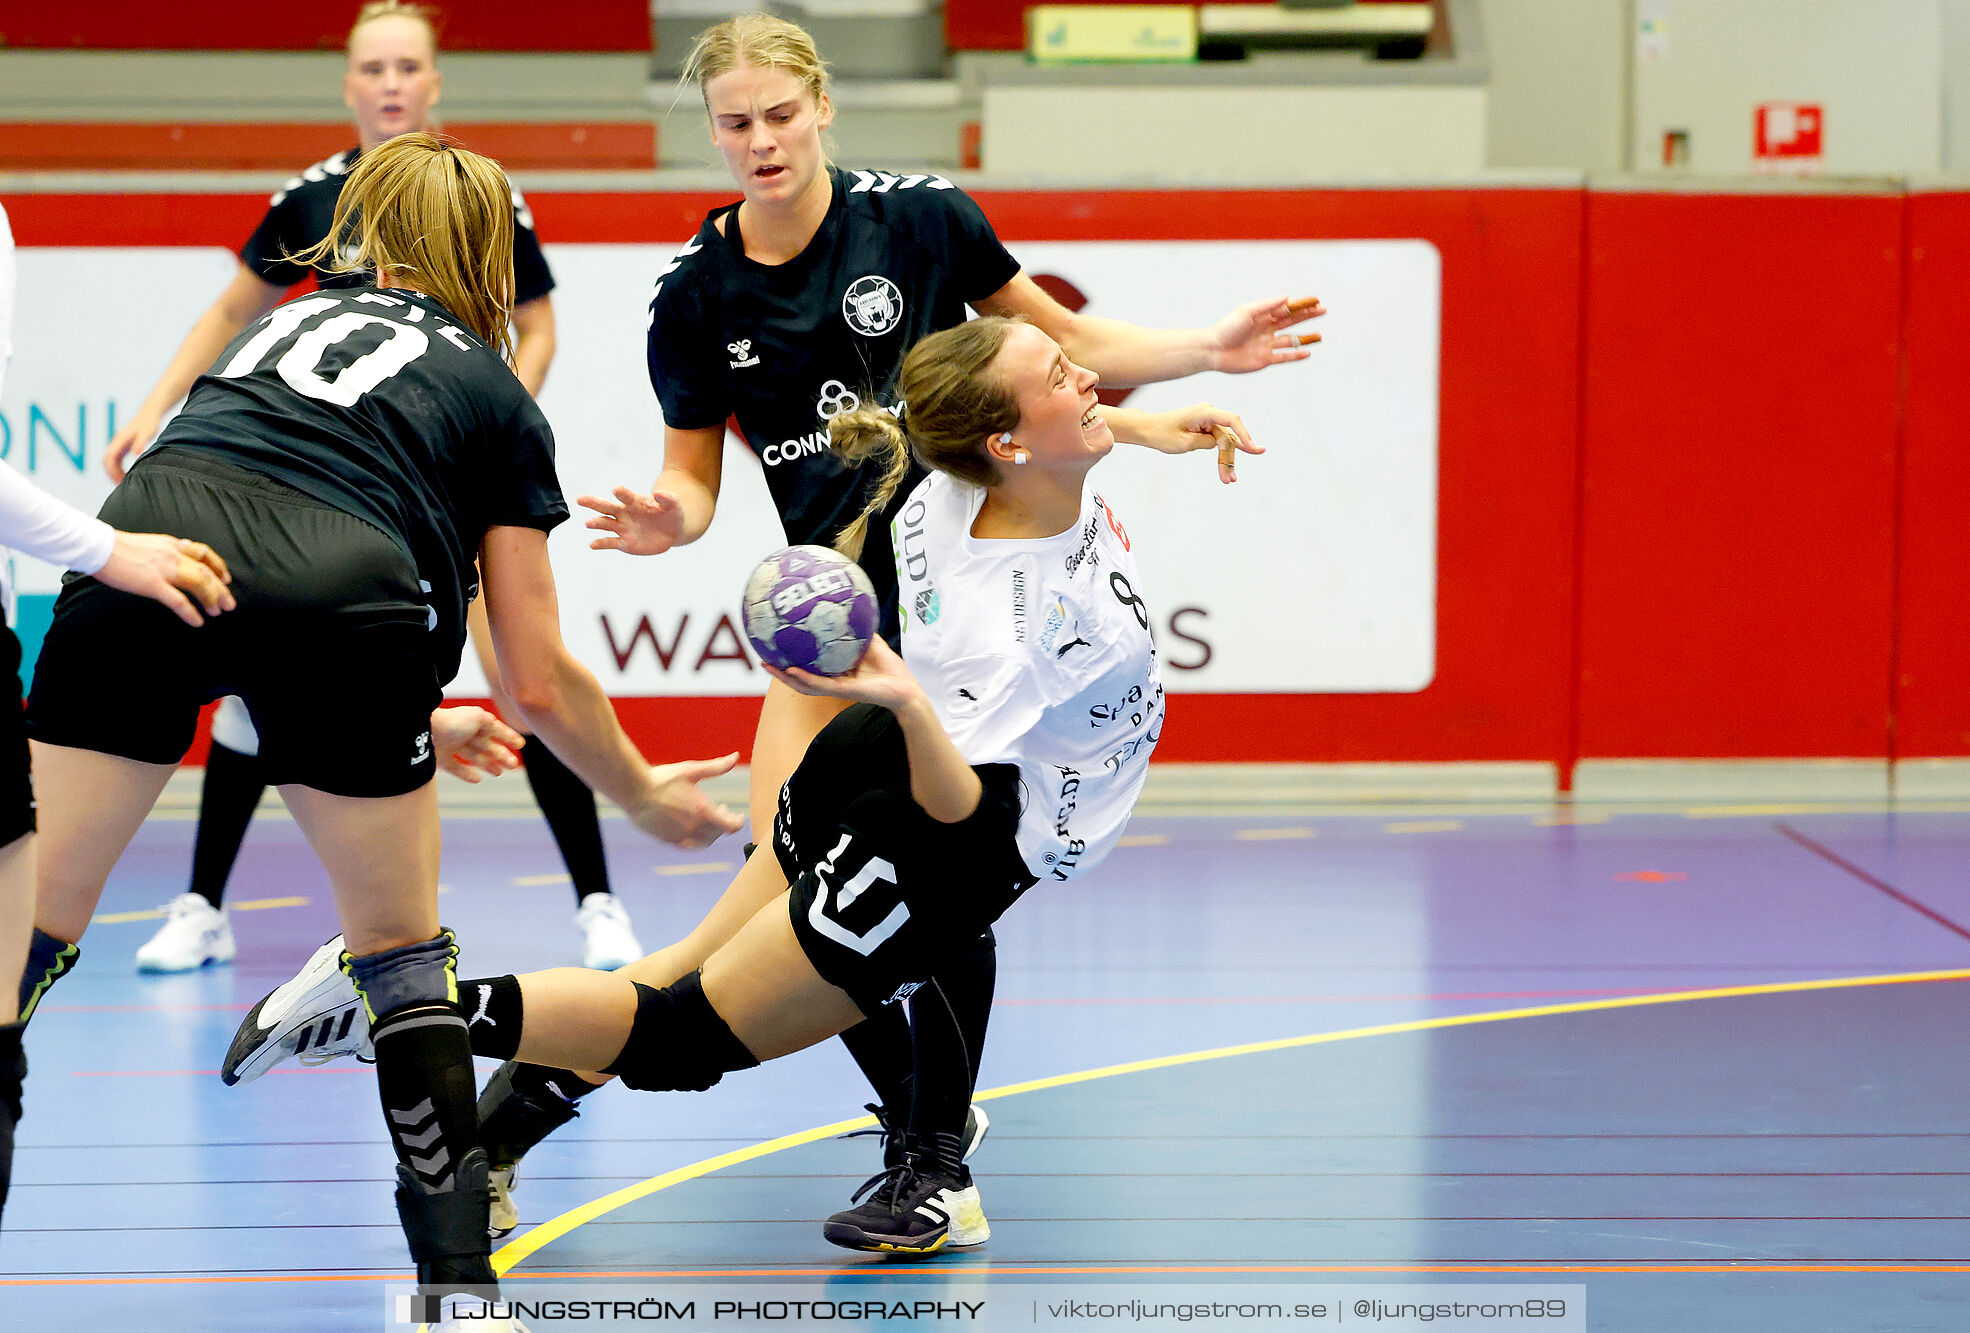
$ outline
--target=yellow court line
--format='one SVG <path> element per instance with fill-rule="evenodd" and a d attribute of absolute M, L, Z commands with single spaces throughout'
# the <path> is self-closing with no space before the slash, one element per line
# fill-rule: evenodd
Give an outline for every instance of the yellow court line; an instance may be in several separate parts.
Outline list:
<path fill-rule="evenodd" d="M 974 1101 L 992 1100 L 1134 1073 L 1171 1068 L 1208 1061 L 1386 1035 L 1395 1035 L 1531 1018 L 1723 998 L 1899 984 L 1970 980 L 1970 968 L 1938 971 L 1827 978 L 1635 995 L 1416 1020 L 1256 1042 L 1141 1060 L 1047 1077 L 975 1092 Z M 543 1223 L 498 1250 L 493 1257 L 495 1269 L 503 1275 L 549 1243 L 618 1208 L 669 1187 L 734 1165 L 876 1124 L 870 1115 L 794 1133 L 682 1167 L 604 1196 Z"/>
<path fill-rule="evenodd" d="M 509 882 L 513 887 L 537 887 L 572 883 L 571 875 L 564 873 L 557 874 L 543 874 L 514 877 Z"/>
<path fill-rule="evenodd" d="M 1463 820 L 1425 820 L 1387 823 L 1383 825 L 1383 832 L 1391 834 L 1416 834 L 1460 831 L 1464 828 Z"/>
<path fill-rule="evenodd" d="M 1149 846 L 1159 846 L 1168 844 L 1170 840 L 1167 835 L 1149 834 L 1140 835 L 1126 835 L 1120 838 L 1116 844 L 1118 848 Z"/>
<path fill-rule="evenodd" d="M 1310 839 L 1316 836 L 1315 831 L 1308 828 L 1255 828 L 1235 831 L 1232 836 L 1236 840 L 1260 841 L 1279 840 L 1295 840 Z"/>
<path fill-rule="evenodd" d="M 264 899 L 237 901 L 226 904 L 229 910 L 246 911 L 307 906 L 312 900 L 306 897 L 279 897 Z M 169 909 L 161 908 L 147 910 L 102 914 L 92 918 L 90 925 L 108 925 L 163 918 Z"/>
<path fill-rule="evenodd" d="M 653 873 L 662 876 L 683 876 L 707 874 L 736 870 L 736 863 L 718 862 L 653 866 Z"/>

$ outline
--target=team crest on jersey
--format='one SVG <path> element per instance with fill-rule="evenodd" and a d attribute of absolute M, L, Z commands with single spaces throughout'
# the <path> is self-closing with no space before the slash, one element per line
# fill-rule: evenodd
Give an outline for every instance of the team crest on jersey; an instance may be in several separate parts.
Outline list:
<path fill-rule="evenodd" d="M 897 285 L 882 275 L 868 275 L 858 279 L 849 286 L 844 296 L 842 308 L 844 317 L 856 333 L 867 337 L 881 336 L 894 329 L 900 321 L 903 313 L 903 299 Z"/>
<path fill-rule="evenodd" d="M 751 352 L 752 343 L 750 339 L 740 339 L 728 344 L 726 350 L 735 358 L 730 363 L 730 369 L 744 368 L 760 364 L 760 358 Z"/>

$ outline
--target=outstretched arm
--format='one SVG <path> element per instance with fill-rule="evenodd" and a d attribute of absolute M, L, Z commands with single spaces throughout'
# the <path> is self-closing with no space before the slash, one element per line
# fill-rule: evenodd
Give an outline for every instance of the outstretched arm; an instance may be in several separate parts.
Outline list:
<path fill-rule="evenodd" d="M 197 378 L 204 373 L 238 333 L 277 304 L 288 289 L 264 281 L 243 263 L 217 301 L 202 314 L 184 340 L 169 366 L 127 425 L 113 437 L 105 452 L 104 466 L 113 481 L 121 481 L 133 457 L 147 447 L 157 433 L 164 415 L 187 394 Z"/>
<path fill-rule="evenodd" d="M 653 555 L 696 541 L 712 522 L 722 477 L 724 430 L 722 426 L 686 430 L 666 426 L 665 466 L 649 493 L 638 493 L 626 486 L 615 486 L 612 499 L 586 495 L 578 497 L 577 504 L 596 512 L 585 526 L 604 535 L 591 540 L 591 549 L 613 549 L 639 555 Z"/>
<path fill-rule="evenodd" d="M 647 765 L 619 724 L 613 706 L 593 674 L 569 653 L 560 636 L 558 606 L 544 533 L 531 528 L 496 526 L 487 531 L 481 557 L 488 618 L 506 689 L 528 727 L 583 780 L 618 803 L 642 831 L 678 846 L 703 848 L 741 823 L 727 808 L 710 800 L 696 783 L 731 770 L 738 755 L 655 767 Z"/>
<path fill-rule="evenodd" d="M 531 396 L 539 396 L 556 349 L 555 319 L 550 296 L 542 296 L 512 307 L 512 322 L 515 336 L 513 370 Z"/>
<path fill-rule="evenodd" d="M 1315 297 L 1282 297 L 1240 305 L 1212 327 L 1200 329 L 1150 329 L 1123 321 L 1070 312 L 1023 272 L 976 307 L 983 314 L 1024 317 L 1059 343 L 1071 359 L 1096 371 L 1109 384 L 1125 386 L 1165 381 L 1209 370 L 1244 373 L 1308 358 L 1307 347 L 1321 339 L 1319 334 L 1288 331 L 1326 312 Z"/>

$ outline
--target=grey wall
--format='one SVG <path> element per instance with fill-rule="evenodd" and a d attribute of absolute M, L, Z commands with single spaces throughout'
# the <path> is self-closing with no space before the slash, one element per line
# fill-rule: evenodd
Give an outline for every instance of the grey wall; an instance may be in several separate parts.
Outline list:
<path fill-rule="evenodd" d="M 1487 164 L 1494 167 L 1550 167 L 1612 172 L 1625 169 L 1628 44 L 1628 0 L 1481 0 L 1482 23 L 1492 72 L 1488 110 Z M 1956 0 L 1969 10 L 1970 0 Z"/>

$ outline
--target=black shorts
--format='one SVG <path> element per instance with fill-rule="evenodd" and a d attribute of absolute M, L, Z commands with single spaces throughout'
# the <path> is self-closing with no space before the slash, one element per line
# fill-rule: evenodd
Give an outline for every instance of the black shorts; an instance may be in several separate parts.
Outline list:
<path fill-rule="evenodd" d="M 11 629 L 0 625 L 0 848 L 35 830 L 36 818 L 19 676 L 22 654 L 18 639 Z"/>
<path fill-rule="evenodd" d="M 937 972 L 946 953 L 974 942 L 1035 881 L 1018 858 L 1015 839 L 1019 810 L 1017 769 L 1007 764 L 978 768 L 986 789 L 978 811 L 960 824 L 943 824 L 930 818 L 912 798 L 901 728 L 888 710 L 858 703 L 830 722 L 810 745 L 798 769 L 782 788 L 774 829 L 774 849 L 788 878 L 791 922 L 798 941 L 822 978 L 846 992 L 866 1013 L 905 998 Z"/>
<path fill-rule="evenodd" d="M 180 449 L 142 460 L 103 506 L 102 519 L 125 532 L 163 532 L 207 542 L 230 565 L 237 608 L 193 629 L 161 605 L 74 574 L 67 576 L 39 659 L 27 710 L 27 733 L 37 740 L 159 764 L 177 764 L 193 740 L 200 705 L 229 693 L 243 697 L 260 737 L 259 757 L 272 784 L 294 783 L 342 796 L 385 797 L 417 790 L 435 774 L 428 716 L 441 700 L 431 615 L 409 554 L 379 529 L 270 479 Z"/>

